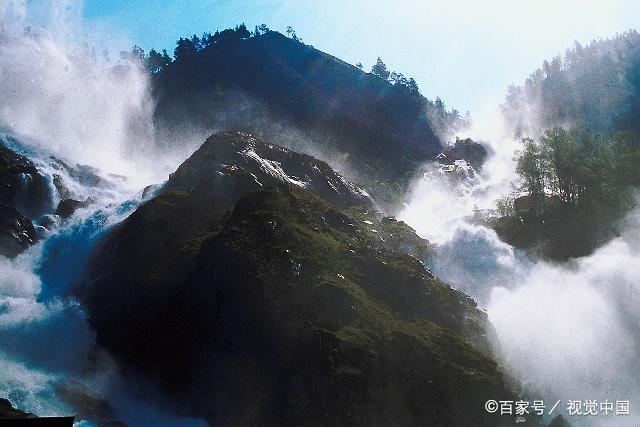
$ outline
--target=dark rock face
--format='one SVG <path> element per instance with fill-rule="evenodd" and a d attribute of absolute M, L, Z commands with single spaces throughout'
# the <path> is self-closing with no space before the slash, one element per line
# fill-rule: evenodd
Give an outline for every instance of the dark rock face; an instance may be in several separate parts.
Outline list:
<path fill-rule="evenodd" d="M 61 383 L 56 386 L 56 395 L 75 412 L 77 418 L 83 420 L 89 419 L 101 426 L 118 427 L 123 427 L 127 425 L 117 420 L 114 416 L 112 407 L 104 398 L 88 388 L 83 384 L 75 381 L 70 381 Z"/>
<path fill-rule="evenodd" d="M 37 240 L 36 231 L 31 221 L 9 206 L 4 205 L 0 205 L 0 255 L 12 258 L 16 256 Z"/>
<path fill-rule="evenodd" d="M 463 140 L 463 139 L 456 138 L 455 144 L 447 147 L 446 148 L 439 157 L 440 160 L 449 163 L 456 160 L 464 160 L 475 168 L 477 169 L 481 167 L 488 155 L 488 153 L 485 147 L 469 138 Z"/>
<path fill-rule="evenodd" d="M 157 128 L 169 130 L 174 138 L 180 138 L 184 129 L 201 129 L 208 133 L 223 129 L 242 129 L 269 140 L 309 154 L 328 153 L 322 160 L 330 161 L 333 153 L 348 154 L 350 172 L 375 191 L 379 182 L 403 182 L 412 178 L 414 169 L 440 152 L 441 146 L 427 117 L 425 100 L 325 53 L 272 31 L 260 36 L 212 45 L 187 60 L 174 62 L 152 79 L 156 102 L 155 117 Z"/>
<path fill-rule="evenodd" d="M 0 138 L 0 254 L 9 257 L 15 257 L 36 241 L 37 237 L 32 221 L 44 214 L 52 211 L 52 195 L 47 181 L 39 172 L 35 165 L 27 158 L 14 152 L 5 145 L 5 141 Z"/>
<path fill-rule="evenodd" d="M 71 217 L 75 212 L 78 209 L 87 207 L 94 203 L 94 199 L 88 198 L 86 200 L 82 201 L 71 199 L 65 199 L 60 201 L 56 209 L 55 214 L 65 219 Z"/>
<path fill-rule="evenodd" d="M 75 417 L 38 417 L 35 415 L 21 410 L 14 407 L 10 401 L 0 397 L 0 427 L 56 427 L 73 427 Z"/>
<path fill-rule="evenodd" d="M 7 418 L 11 419 L 22 418 L 31 418 L 35 417 L 33 414 L 22 411 L 14 407 L 9 400 L 4 398 L 0 398 L 0 419 Z"/>
<path fill-rule="evenodd" d="M 270 145 L 245 134 L 227 133 L 212 137 L 174 173 L 160 194 L 145 204 L 103 239 L 79 293 L 86 305 L 99 342 L 139 371 L 156 376 L 184 414 L 204 418 L 213 425 L 508 425 L 514 420 L 485 413 L 485 399 L 514 399 L 491 357 L 487 336 L 491 331 L 485 314 L 477 309 L 473 300 L 436 279 L 415 258 L 377 245 L 360 221 L 353 220 L 337 206 L 367 205 L 368 201 L 322 162 Z"/>
<path fill-rule="evenodd" d="M 40 174 L 34 164 L 27 158 L 14 152 L 5 146 L 0 138 L 0 203 L 18 210 L 22 214 L 32 219 L 51 210 L 51 192 L 45 178 Z"/>
<path fill-rule="evenodd" d="M 150 184 L 152 185 L 148 185 L 142 190 L 140 198 L 144 200 L 150 197 L 154 192 L 158 191 L 161 187 L 161 185 L 157 184 Z"/>
<path fill-rule="evenodd" d="M 50 159 L 50 165 L 58 170 L 64 171 L 75 180 L 82 185 L 87 187 L 108 188 L 113 188 L 113 183 L 99 175 L 99 170 L 91 166 L 77 164 L 73 166 L 58 158 L 51 156 Z M 69 193 L 67 188 L 65 188 L 61 178 L 59 175 L 54 175 L 53 182 L 61 198 L 68 198 Z M 126 178 L 118 175 L 110 174 L 109 177 L 114 180 L 121 180 Z"/>
<path fill-rule="evenodd" d="M 231 203 L 241 195 L 249 191 L 282 184 L 291 187 L 303 188 L 315 193 L 340 208 L 362 205 L 373 208 L 371 200 L 364 191 L 346 181 L 325 163 L 309 156 L 295 152 L 279 146 L 267 143 L 249 134 L 241 132 L 223 132 L 210 137 L 203 145 L 172 174 L 165 187 L 165 192 L 174 191 L 182 191 L 197 192 L 208 198 L 214 192 L 220 203 Z"/>

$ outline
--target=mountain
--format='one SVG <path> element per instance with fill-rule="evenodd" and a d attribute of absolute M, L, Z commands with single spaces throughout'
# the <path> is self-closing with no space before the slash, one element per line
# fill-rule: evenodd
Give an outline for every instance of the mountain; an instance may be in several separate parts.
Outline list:
<path fill-rule="evenodd" d="M 490 415 L 483 408 L 488 395 L 495 400 L 516 398 L 497 367 L 490 350 L 492 331 L 486 315 L 476 308 L 474 300 L 435 278 L 418 259 L 387 245 L 376 228 L 390 233 L 414 234 L 404 223 L 376 216 L 370 199 L 321 161 L 263 141 L 245 132 L 226 132 L 212 136 L 172 174 L 161 191 L 103 237 L 76 292 L 85 305 L 98 342 L 136 371 L 157 379 L 182 414 L 205 418 L 211 425 L 511 425 L 510 417 Z"/>
<path fill-rule="evenodd" d="M 562 56 L 557 56 L 532 73 L 522 86 L 510 88 L 502 110 L 508 124 L 516 136 L 533 137 L 522 141 L 522 149 L 517 155 L 517 171 L 521 180 L 517 185 L 518 193 L 512 198 L 504 198 L 500 204 L 508 209 L 490 223 L 504 241 L 528 252 L 531 256 L 560 261 L 587 256 L 622 233 L 621 219 L 637 206 L 636 194 L 640 179 L 638 164 L 640 152 L 640 33 L 632 30 L 607 39 L 596 40 L 585 46 L 577 43 Z"/>
<path fill-rule="evenodd" d="M 592 41 L 589 45 L 583 46 L 578 42 L 562 56 L 558 55 L 550 61 L 544 61 L 541 67 L 533 72 L 523 85 L 510 87 L 502 109 L 508 123 L 517 135 L 530 136 L 539 130 L 560 126 L 576 127 L 596 133 L 610 134 L 617 131 L 631 131 L 640 133 L 640 34 L 633 29 L 608 39 Z"/>
<path fill-rule="evenodd" d="M 209 44 L 199 50 L 193 47 L 153 75 L 153 94 L 156 104 L 155 115 L 156 127 L 170 144 L 177 143 L 189 133 L 207 133 L 228 129 L 241 129 L 326 161 L 353 180 L 363 183 L 381 204 L 401 191 L 393 186 L 405 186 L 418 165 L 440 153 L 442 146 L 427 112 L 433 104 L 419 94 L 414 86 L 395 84 L 374 74 L 367 73 L 330 55 L 273 31 L 247 38 L 234 38 Z"/>

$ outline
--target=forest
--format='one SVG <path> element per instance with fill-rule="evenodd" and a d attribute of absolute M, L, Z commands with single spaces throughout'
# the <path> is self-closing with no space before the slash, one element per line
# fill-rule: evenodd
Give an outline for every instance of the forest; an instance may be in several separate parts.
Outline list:
<path fill-rule="evenodd" d="M 555 126 L 565 126 L 582 128 L 594 132 L 610 133 L 627 130 L 640 131 L 640 97 L 640 34 L 634 29 L 607 39 L 593 41 L 585 46 L 576 41 L 572 48 L 568 48 L 563 56 L 557 55 L 551 61 L 545 60 L 542 65 L 530 75 L 522 86 L 510 85 L 502 110 L 513 132 L 518 135 L 525 136 L 529 133 Z"/>
<path fill-rule="evenodd" d="M 121 58 L 129 62 L 140 65 L 149 73 L 153 75 L 160 73 L 168 67 L 172 62 L 187 63 L 194 61 L 199 53 L 211 46 L 262 36 L 273 31 L 265 24 L 257 25 L 252 32 L 243 23 L 232 28 L 203 33 L 200 37 L 194 33 L 191 37 L 179 37 L 171 57 L 166 49 L 158 50 L 151 48 L 148 53 L 138 45 L 133 46 L 130 51 L 121 52 Z M 379 56 L 372 66 L 369 73 L 392 85 L 396 89 L 404 94 L 419 100 L 424 106 L 426 112 L 435 129 L 439 129 L 441 138 L 446 139 L 451 137 L 453 133 L 469 127 L 471 123 L 471 114 L 467 111 L 463 116 L 455 107 L 449 110 L 441 98 L 437 97 L 433 101 L 422 96 L 419 86 L 413 77 L 409 77 L 400 72 L 390 70 Z M 303 44 L 302 38 L 298 37 L 294 29 L 289 25 L 285 32 L 290 39 Z M 358 62 L 355 67 L 364 71 L 363 63 Z"/>
<path fill-rule="evenodd" d="M 522 138 L 521 150 L 516 154 L 518 179 L 513 194 L 502 199 L 498 205 L 500 219 L 494 221 L 494 227 L 505 240 L 547 257 L 563 259 L 586 255 L 619 233 L 618 221 L 638 203 L 634 190 L 640 183 L 640 170 L 637 166 L 640 161 L 640 35 L 634 30 L 609 39 L 594 41 L 585 47 L 576 42 L 563 57 L 557 56 L 530 75 L 523 87 L 511 86 L 502 109 L 510 130 Z"/>

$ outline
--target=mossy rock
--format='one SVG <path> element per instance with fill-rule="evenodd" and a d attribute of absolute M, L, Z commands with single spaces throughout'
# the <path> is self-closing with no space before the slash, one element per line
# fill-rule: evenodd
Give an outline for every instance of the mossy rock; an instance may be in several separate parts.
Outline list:
<path fill-rule="evenodd" d="M 203 418 L 214 425 L 508 425 L 514 420 L 485 413 L 486 399 L 515 399 L 492 357 L 489 342 L 492 331 L 486 315 L 477 309 L 472 299 L 438 280 L 415 258 L 394 247 L 382 247 L 368 224 L 350 215 L 367 207 L 339 209 L 325 193 L 283 181 L 244 186 L 255 178 L 236 167 L 233 180 L 221 176 L 213 165 L 220 164 L 207 147 L 208 162 L 197 153 L 177 170 L 159 195 L 142 206 L 104 239 L 89 269 L 89 276 L 79 293 L 86 305 L 99 342 L 137 371 L 158 379 L 183 414 Z M 381 218 L 388 230 L 409 232 L 402 224 Z"/>

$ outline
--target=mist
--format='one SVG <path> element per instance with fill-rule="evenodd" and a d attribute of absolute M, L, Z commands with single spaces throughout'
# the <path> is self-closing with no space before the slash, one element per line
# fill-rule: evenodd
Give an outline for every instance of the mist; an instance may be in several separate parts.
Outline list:
<path fill-rule="evenodd" d="M 494 231 L 477 221 L 478 211 L 492 212 L 500 197 L 517 193 L 518 176 L 515 172 L 515 158 L 520 144 L 505 127 L 501 113 L 488 111 L 480 120 L 476 120 L 467 135 L 482 142 L 488 149 L 490 156 L 480 171 L 462 175 L 443 172 L 440 166 L 434 164 L 425 166 L 426 172 L 415 181 L 404 205 L 397 216 L 415 228 L 418 234 L 436 244 L 437 255 L 426 262 L 440 278 L 475 298 L 481 308 L 487 312 L 496 332 L 495 349 L 505 370 L 517 379 L 525 399 L 541 399 L 552 404 L 561 399 L 560 414 L 566 415 L 567 400 L 629 400 L 640 393 L 640 364 L 637 355 L 640 350 L 640 312 L 639 306 L 640 249 L 638 235 L 640 228 L 640 210 L 636 209 L 623 219 L 621 235 L 591 255 L 561 264 L 532 260 L 524 253 L 501 241 Z M 637 425 L 640 416 L 631 409 L 629 417 L 567 417 L 573 425 Z"/>
<path fill-rule="evenodd" d="M 509 86 L 502 110 L 512 131 L 519 135 L 530 136 L 540 130 L 556 126 L 584 128 L 592 132 L 609 134 L 618 131 L 637 130 L 633 113 L 633 107 L 637 94 L 638 45 L 640 36 L 636 30 L 628 29 L 609 38 L 594 40 L 584 45 L 575 40 L 563 55 L 558 54 L 551 59 L 543 61 L 540 67 L 531 73 L 521 86 Z"/>
<path fill-rule="evenodd" d="M 634 398 L 640 389 L 640 363 L 637 357 L 640 347 L 639 332 L 640 318 L 638 276 L 640 272 L 640 256 L 636 242 L 632 242 L 625 236 L 611 242 L 588 257 L 582 258 L 567 266 L 557 266 L 539 263 L 523 277 L 517 287 L 510 289 L 499 286 L 493 288 L 488 307 L 489 316 L 498 333 L 503 359 L 524 383 L 532 386 L 538 393 L 558 399 L 613 401 Z M 632 410 L 633 423 L 637 424 L 639 418 Z M 601 425 L 606 421 L 600 417 L 593 424 Z M 620 419 L 607 421 L 620 423 Z M 638 220 L 636 211 L 634 221 Z"/>
<path fill-rule="evenodd" d="M 89 327 L 83 307 L 73 298 L 73 290 L 96 243 L 111 227 L 124 219 L 142 202 L 140 192 L 146 185 L 160 183 L 213 132 L 225 129 L 234 111 L 219 114 L 216 126 L 206 128 L 184 124 L 171 134 L 155 129 L 150 77 L 140 64 L 120 59 L 118 51 L 100 50 L 84 42 L 85 23 L 81 21 L 82 1 L 59 1 L 47 5 L 27 5 L 26 1 L 2 0 L 0 4 L 0 128 L 0 139 L 14 151 L 28 157 L 50 184 L 51 205 L 55 207 L 62 197 L 53 183 L 55 175 L 61 179 L 70 197 L 78 200 L 93 199 L 93 205 L 78 210 L 68 221 L 57 220 L 51 230 L 39 229 L 43 239 L 13 260 L 0 257 L 0 377 L 0 397 L 6 397 L 17 407 L 36 414 L 50 416 L 75 414 L 82 425 L 95 425 L 116 420 L 135 425 L 181 426 L 206 425 L 203 421 L 175 415 L 175 406 L 150 380 L 139 377 L 97 345 L 94 331 Z M 253 117 L 259 116 L 267 135 L 278 135 L 277 142 L 287 145 L 307 140 L 300 131 L 280 121 L 265 124 L 269 114 L 246 98 L 237 108 Z M 99 180 L 99 185 L 88 184 L 71 171 L 59 166 L 63 163 L 81 174 L 87 173 Z"/>
<path fill-rule="evenodd" d="M 75 1 L 53 2 L 47 9 L 44 5 L 26 6 L 26 2 L 13 0 L 0 3 L 0 80 L 0 129 L 26 143 L 29 147 L 63 159 L 68 162 L 93 166 L 107 173 L 127 176 L 128 190 L 133 190 L 150 182 L 163 180 L 182 159 L 161 156 L 157 153 L 153 123 L 153 109 L 148 76 L 137 64 L 120 60 L 118 52 L 109 52 L 103 45 L 100 49 L 78 41 L 80 34 L 82 2 Z M 42 25 L 30 27 L 34 22 Z"/>
<path fill-rule="evenodd" d="M 0 257 L 0 394 L 22 409 L 40 415 L 76 415 L 85 426 L 117 419 L 130 424 L 177 425 L 204 425 L 201 421 L 172 415 L 172 404 L 164 400 L 161 393 L 145 382 L 134 383 L 130 374 L 123 374 L 127 370 L 96 345 L 95 333 L 89 327 L 84 310 L 73 297 L 71 291 L 95 243 L 110 227 L 126 218 L 142 201 L 140 192 L 147 184 L 162 183 L 188 153 L 158 150 L 153 121 L 153 107 L 148 76 L 137 64 L 119 60 L 116 52 L 102 51 L 83 43 L 82 1 L 64 1 L 30 5 L 23 1 L 2 0 L 0 6 L 0 138 L 13 150 L 28 157 L 50 184 L 50 204 L 55 207 L 62 197 L 53 183 L 54 174 L 63 182 L 69 197 L 84 200 L 90 197 L 94 205 L 80 209 L 67 221 L 56 220 L 51 229 L 39 228 L 40 242 L 12 260 Z M 98 181 L 98 185 L 88 183 L 82 178 L 86 175 Z"/>
<path fill-rule="evenodd" d="M 87 423 L 116 419 L 135 424 L 170 425 L 202 425 L 203 421 L 177 416 L 171 405 L 155 387 L 135 377 L 96 344 L 95 333 L 89 328 L 84 310 L 71 293 L 96 242 L 142 203 L 139 190 L 150 184 L 164 182 L 172 171 L 212 133 L 242 124 L 266 139 L 325 161 L 350 180 L 359 181 L 356 160 L 340 150 L 341 139 L 323 132 L 303 131 L 270 111 L 267 105 L 242 93 L 230 93 L 232 101 L 205 126 L 185 123 L 170 129 L 156 128 L 150 78 L 140 65 L 121 59 L 113 45 L 101 50 L 80 41 L 82 1 L 55 1 L 50 8 L 17 0 L 0 0 L 0 137 L 15 137 L 15 150 L 28 155 L 51 184 L 58 173 L 73 197 L 82 200 L 95 197 L 96 203 L 49 230 L 40 230 L 43 240 L 12 260 L 0 257 L 0 394 L 25 410 L 44 415 L 76 414 Z M 437 246 L 437 256 L 424 262 L 443 280 L 474 297 L 488 314 L 496 332 L 495 350 L 505 370 L 516 378 L 525 397 L 549 402 L 573 400 L 629 400 L 640 393 L 640 228 L 640 210 L 633 211 L 621 221 L 622 234 L 589 256 L 561 264 L 532 260 L 525 253 L 505 243 L 478 219 L 479 213 L 495 210 L 498 199 L 517 193 L 514 155 L 520 146 L 498 110 L 490 109 L 476 116 L 471 129 L 435 129 L 441 138 L 470 137 L 485 145 L 490 155 L 480 171 L 461 161 L 450 171 L 435 163 L 424 164 L 407 195 L 405 204 L 395 215 Z M 55 168 L 51 156 L 77 167 L 86 167 L 106 184 L 100 187 L 89 186 L 70 174 Z M 541 113 L 539 106 L 528 103 L 517 113 L 531 137 L 536 135 Z M 619 418 L 610 417 L 570 418 L 576 425 L 619 423 Z M 628 423 L 640 425 L 640 415 L 632 408 Z M 61 199 L 52 183 L 52 206 Z"/>

